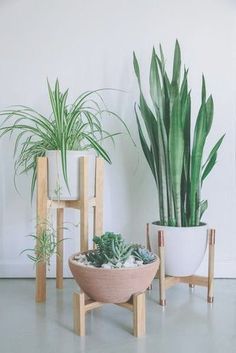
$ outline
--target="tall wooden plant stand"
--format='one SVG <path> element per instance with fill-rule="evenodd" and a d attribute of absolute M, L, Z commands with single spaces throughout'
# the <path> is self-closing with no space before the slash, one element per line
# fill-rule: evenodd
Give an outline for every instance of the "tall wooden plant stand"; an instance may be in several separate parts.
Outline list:
<path fill-rule="evenodd" d="M 106 303 L 101 303 L 88 298 L 87 298 L 85 293 L 81 292 L 73 292 L 73 305 L 74 327 L 74 332 L 78 335 L 85 336 L 85 323 L 86 313 L 99 307 L 100 307 Z M 123 307 L 133 312 L 133 336 L 139 337 L 145 335 L 146 327 L 146 320 L 145 297 L 145 293 L 138 293 L 133 295 L 129 302 L 124 303 L 114 304 Z"/>
<path fill-rule="evenodd" d="M 80 157 L 80 200 L 65 201 L 61 200 L 57 201 L 48 200 L 48 165 L 46 157 L 39 157 L 37 161 L 37 211 L 37 234 L 38 240 L 45 226 L 48 214 L 48 210 L 52 208 L 56 209 L 56 214 L 57 218 L 56 222 L 57 226 L 57 242 L 63 239 L 64 208 L 72 208 L 80 210 L 80 251 L 88 251 L 88 233 L 89 215 L 88 211 L 90 206 L 94 208 L 94 235 L 101 235 L 103 227 L 103 178 L 104 170 L 103 159 L 99 157 L 96 158 L 95 177 L 95 197 L 89 198 L 88 194 L 88 179 L 89 175 L 88 168 L 88 157 Z M 39 262 L 36 266 L 36 290 L 35 299 L 38 303 L 46 301 L 46 262 Z M 62 241 L 57 244 L 56 273 L 56 288 L 63 288 L 63 243 Z"/>
<path fill-rule="evenodd" d="M 215 240 L 215 230 L 211 228 L 208 232 L 208 248 L 209 246 L 208 255 L 208 277 L 194 275 L 183 277 L 174 277 L 165 275 L 165 242 L 164 231 L 158 231 L 158 244 L 160 261 L 159 276 L 160 305 L 165 306 L 166 304 L 166 289 L 167 289 L 179 283 L 185 283 L 189 284 L 189 287 L 192 288 L 196 285 L 207 287 L 208 291 L 207 292 L 207 303 L 213 303 L 214 298 L 213 294 L 214 276 L 214 262 Z"/>

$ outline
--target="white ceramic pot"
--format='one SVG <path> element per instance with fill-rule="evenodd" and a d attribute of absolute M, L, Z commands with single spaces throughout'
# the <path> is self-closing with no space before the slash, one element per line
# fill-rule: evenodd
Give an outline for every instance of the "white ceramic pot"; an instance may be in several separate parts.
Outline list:
<path fill-rule="evenodd" d="M 181 277 L 182 276 L 189 276 L 195 274 L 203 259 L 207 248 L 207 225 L 203 223 L 202 225 L 194 227 L 172 227 L 159 225 L 157 221 L 152 224 L 152 229 L 150 238 L 152 250 L 157 252 L 158 232 L 160 230 L 164 231 L 165 257 L 165 271 L 166 275 Z"/>
<path fill-rule="evenodd" d="M 61 152 L 59 151 L 51 150 L 46 152 L 46 156 L 48 159 L 48 195 L 49 199 L 54 200 L 58 200 L 58 198 L 61 200 L 77 200 L 80 198 L 79 187 L 80 180 L 79 175 L 80 167 L 79 160 L 80 162 L 80 157 L 87 156 L 89 157 L 89 169 L 88 173 L 89 177 L 88 183 L 89 191 L 89 197 L 94 197 L 95 181 L 95 154 L 87 151 L 67 151 L 67 167 L 69 191 L 67 187 L 63 176 L 61 158 Z"/>

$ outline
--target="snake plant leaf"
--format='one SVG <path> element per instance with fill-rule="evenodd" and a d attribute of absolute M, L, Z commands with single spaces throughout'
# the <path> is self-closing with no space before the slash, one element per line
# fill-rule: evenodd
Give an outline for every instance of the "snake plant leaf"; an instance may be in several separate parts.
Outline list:
<path fill-rule="evenodd" d="M 175 208 L 175 214 L 177 226 L 181 226 L 181 187 L 180 189 L 181 182 L 183 162 L 184 148 L 184 138 L 180 110 L 180 101 L 179 97 L 176 97 L 173 107 L 171 117 L 169 136 L 169 151 L 170 169 L 170 173 L 173 195 L 174 202 Z"/>
<path fill-rule="evenodd" d="M 206 138 L 206 121 L 207 117 L 206 104 L 202 104 L 199 111 L 194 131 L 194 137 L 192 150 L 191 163 L 191 181 L 190 200 L 191 212 L 190 221 L 190 225 L 194 225 L 196 220 L 196 212 L 198 201 L 197 197 L 197 193 L 199 189 L 200 178 L 201 172 L 201 167 L 203 151 L 204 146 Z"/>
<path fill-rule="evenodd" d="M 150 84 L 150 96 L 151 96 L 154 107 L 160 111 L 160 115 L 162 119 L 163 112 L 163 110 L 162 103 L 163 105 L 162 93 L 162 89 L 160 79 L 157 62 L 155 49 L 153 48 L 150 70 L 149 82 Z"/>
<path fill-rule="evenodd" d="M 206 139 L 209 132 L 211 128 L 213 118 L 213 114 L 214 108 L 212 96 L 209 97 L 206 102 L 204 101 L 205 97 L 205 80 L 203 75 L 202 82 L 202 94 L 203 100 L 199 112 L 195 126 L 194 133 L 194 137 L 192 150 L 191 167 L 191 179 L 190 202 L 191 211 L 190 220 L 190 225 L 196 224 L 197 220 L 196 218 L 198 213 L 196 213 L 197 208 L 200 201 L 200 197 L 201 175 L 201 171 L 203 151 Z"/>
<path fill-rule="evenodd" d="M 161 219 L 165 224 L 167 221 L 167 202 L 165 197 L 164 199 L 164 194 L 166 197 L 167 189 L 166 191 L 165 175 L 164 164 L 163 143 L 161 134 L 159 121 L 160 117 L 157 117 L 157 120 L 148 106 L 142 92 L 140 92 L 140 109 L 141 115 L 144 121 L 149 137 L 151 143 L 153 147 L 154 159 L 157 163 L 159 172 L 158 173 L 158 181 L 160 200 L 161 207 L 160 208 Z M 158 150 L 161 149 L 161 151 Z"/>
<path fill-rule="evenodd" d="M 204 200 L 200 202 L 199 209 L 197 210 L 199 214 L 199 221 L 200 221 L 204 213 L 208 207 L 208 203 L 207 200 Z"/>
<path fill-rule="evenodd" d="M 213 119 L 214 109 L 214 105 L 212 96 L 210 94 L 210 96 L 207 100 L 205 105 L 206 107 L 206 120 L 205 118 L 206 126 L 206 136 L 207 136 L 211 128 Z"/>
<path fill-rule="evenodd" d="M 135 52 L 133 52 L 133 65 L 134 69 L 138 82 L 140 90 L 141 90 L 141 86 L 140 73 L 139 65 L 136 57 Z"/>
<path fill-rule="evenodd" d="M 205 178 L 206 178 L 213 168 L 216 162 L 217 158 L 217 154 L 218 150 L 221 145 L 225 135 L 223 135 L 217 142 L 211 151 L 207 159 L 202 168 L 203 172 L 202 173 L 201 182 L 202 184 Z"/>
<path fill-rule="evenodd" d="M 136 106 L 134 109 L 135 111 L 136 119 L 138 127 L 138 131 L 141 144 L 144 154 L 151 170 L 153 175 L 156 182 L 157 183 L 158 181 L 156 175 L 155 167 L 154 163 L 154 159 L 153 154 L 151 149 L 149 148 L 144 136 L 141 126 L 136 109 Z"/>
<path fill-rule="evenodd" d="M 206 101 L 206 89 L 205 78 L 203 74 L 202 76 L 202 90 L 201 95 L 202 99 L 202 103 L 205 103 Z"/>
<path fill-rule="evenodd" d="M 180 47 L 177 39 L 176 41 L 174 54 L 173 69 L 172 80 L 172 84 L 175 88 L 175 90 L 178 86 L 180 78 L 181 62 L 181 54 Z"/>

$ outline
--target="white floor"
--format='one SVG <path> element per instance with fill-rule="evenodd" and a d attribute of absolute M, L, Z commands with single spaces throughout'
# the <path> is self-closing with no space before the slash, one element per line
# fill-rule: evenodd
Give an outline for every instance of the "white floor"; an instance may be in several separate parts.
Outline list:
<path fill-rule="evenodd" d="M 112 305 L 106 305 L 87 315 L 86 337 L 80 338 L 73 333 L 72 326 L 72 293 L 76 286 L 73 280 L 65 280 L 65 290 L 55 290 L 55 280 L 48 280 L 48 298 L 46 304 L 34 304 L 34 280 L 26 279 L 0 279 L 0 353 L 96 353 L 144 353 L 236 353 L 236 280 L 215 280 L 215 301 L 213 305 L 206 304 L 206 289 L 197 287 L 193 290 L 189 289 L 187 285 L 177 285 L 167 291 L 167 306 L 164 310 L 157 303 L 158 294 L 156 280 L 151 291 L 147 293 L 147 333 L 145 337 L 138 339 L 132 336 L 132 317 L 130 312 L 125 309 Z"/>

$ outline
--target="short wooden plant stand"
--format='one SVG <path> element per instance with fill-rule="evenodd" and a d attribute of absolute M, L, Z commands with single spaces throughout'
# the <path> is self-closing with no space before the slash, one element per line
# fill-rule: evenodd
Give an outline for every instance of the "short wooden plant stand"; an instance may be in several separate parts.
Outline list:
<path fill-rule="evenodd" d="M 215 240 L 215 230 L 211 228 L 208 232 L 208 244 L 209 248 L 208 255 L 208 277 L 194 275 L 183 277 L 174 277 L 165 275 L 165 240 L 164 231 L 158 231 L 158 244 L 160 261 L 159 276 L 160 305 L 165 306 L 166 304 L 166 289 L 167 289 L 179 283 L 185 283 L 189 284 L 189 287 L 192 288 L 196 285 L 207 287 L 208 290 L 207 295 L 207 303 L 213 303 L 214 295 L 213 297 L 214 273 L 214 262 Z"/>
<path fill-rule="evenodd" d="M 92 300 L 86 297 L 86 294 L 82 292 L 73 292 L 73 304 L 74 326 L 74 332 L 81 336 L 85 336 L 85 321 L 86 313 L 99 307 L 106 304 Z M 133 335 L 137 337 L 145 335 L 146 316 L 145 309 L 145 293 L 139 293 L 133 295 L 130 301 L 124 303 L 118 304 L 114 304 L 123 307 L 133 312 Z"/>
<path fill-rule="evenodd" d="M 57 226 L 57 242 L 59 241 L 57 246 L 56 271 L 56 288 L 63 288 L 63 241 L 62 243 L 63 236 L 64 208 L 72 208 L 80 210 L 80 251 L 88 251 L 88 229 L 89 217 L 88 213 L 89 207 L 94 207 L 94 234 L 101 235 L 103 226 L 103 176 L 104 170 L 103 159 L 99 157 L 96 158 L 95 179 L 95 197 L 89 198 L 88 194 L 88 157 L 80 157 L 80 200 L 65 201 L 61 200 L 57 201 L 48 200 L 48 163 L 46 157 L 39 157 L 37 161 L 37 211 L 37 235 L 39 239 L 46 224 L 49 209 L 53 208 L 57 210 L 56 214 L 57 218 L 56 222 Z M 35 299 L 38 303 L 46 301 L 46 262 L 39 262 L 36 266 L 36 292 Z"/>

